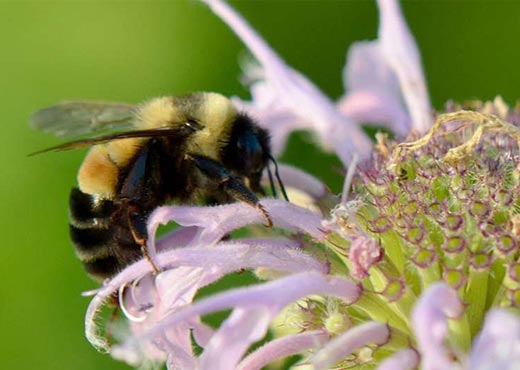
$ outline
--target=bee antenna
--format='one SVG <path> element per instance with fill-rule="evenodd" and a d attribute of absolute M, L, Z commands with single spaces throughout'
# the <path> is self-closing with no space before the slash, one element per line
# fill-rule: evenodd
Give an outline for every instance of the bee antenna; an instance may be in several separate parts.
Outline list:
<path fill-rule="evenodd" d="M 266 166 L 271 190 L 273 197 L 275 198 L 277 197 L 277 193 L 276 188 L 274 183 L 274 179 L 270 168 L 269 166 L 270 165 Z"/>
<path fill-rule="evenodd" d="M 268 157 L 270 161 L 274 164 L 275 170 L 275 176 L 277 180 L 281 190 L 282 194 L 286 201 L 289 201 L 286 191 L 280 176 L 278 166 L 276 161 L 270 154 Z M 272 179 L 272 175 L 268 167 L 268 173 L 271 183 L 272 188 L 274 188 L 273 180 Z"/>

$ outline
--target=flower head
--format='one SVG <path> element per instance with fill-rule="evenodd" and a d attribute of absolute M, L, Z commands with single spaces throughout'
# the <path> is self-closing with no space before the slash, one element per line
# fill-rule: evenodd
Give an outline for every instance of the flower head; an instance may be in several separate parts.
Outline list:
<path fill-rule="evenodd" d="M 86 317 L 87 338 L 99 349 L 110 349 L 112 356 L 137 366 L 165 362 L 169 369 L 256 369 L 292 355 L 300 355 L 299 365 L 320 369 L 338 368 L 421 369 L 470 369 L 517 368 L 520 364 L 519 338 L 520 272 L 518 261 L 520 163 L 518 113 L 499 100 L 486 104 L 475 102 L 462 107 L 451 104 L 436 118 L 431 111 L 417 48 L 395 1 L 378 1 L 381 19 L 378 40 L 352 45 L 344 75 L 347 91 L 339 103 L 334 103 L 301 74 L 288 66 L 230 6 L 219 0 L 204 1 L 222 18 L 250 49 L 258 64 L 246 67 L 253 95 L 252 102 L 234 101 L 253 115 L 272 132 L 275 149 L 281 151 L 289 131 L 304 128 L 312 131 L 349 166 L 342 197 L 335 197 L 321 181 L 295 168 L 281 165 L 280 172 L 286 185 L 299 193 L 297 204 L 273 199 L 260 200 L 274 222 L 274 230 L 256 226 L 264 221 L 256 209 L 244 204 L 203 207 L 176 206 L 159 208 L 149 217 L 150 254 L 160 271 L 156 276 L 148 260 L 137 261 L 96 291 Z M 116 295 L 128 330 L 114 333 L 119 339 L 112 347 L 96 322 L 102 305 Z M 200 297 L 199 292 L 230 273 L 253 269 L 260 282 Z M 379 135 L 374 146 L 358 125 L 362 122 L 385 124 L 401 135 L 409 134 L 407 142 L 399 144 Z M 174 220 L 180 227 L 156 242 L 154 236 L 158 226 Z M 256 230 L 256 236 L 226 240 L 225 236 L 247 225 Z M 219 311 L 231 311 L 216 328 L 205 323 L 205 316 Z M 251 348 L 264 339 L 263 346 Z M 274 339 L 265 340 L 269 331 Z"/>
<path fill-rule="evenodd" d="M 238 105 L 251 112 L 271 132 L 275 151 L 281 151 L 290 132 L 299 129 L 306 129 L 316 133 L 322 144 L 336 153 L 347 166 L 355 153 L 363 157 L 369 156 L 371 145 L 369 138 L 361 131 L 360 122 L 375 122 L 389 126 L 399 132 L 406 132 L 405 128 L 409 128 L 414 121 L 413 127 L 425 131 L 430 123 L 429 104 L 418 51 L 411 35 L 403 21 L 398 4 L 394 1 L 381 1 L 381 22 L 379 39 L 374 42 L 362 42 L 351 47 L 345 71 L 345 85 L 349 90 L 338 106 L 326 96 L 310 81 L 303 75 L 286 64 L 247 23 L 244 19 L 222 0 L 204 0 L 217 15 L 221 17 L 240 38 L 254 56 L 255 62 L 246 66 L 246 81 L 251 81 L 252 103 L 235 99 Z"/>

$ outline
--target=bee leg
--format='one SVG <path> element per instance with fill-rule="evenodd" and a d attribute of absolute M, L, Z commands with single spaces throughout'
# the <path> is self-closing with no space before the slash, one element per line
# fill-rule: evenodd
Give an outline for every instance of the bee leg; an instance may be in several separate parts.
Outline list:
<path fill-rule="evenodd" d="M 229 177 L 222 178 L 219 184 L 223 189 L 227 193 L 232 197 L 237 200 L 244 202 L 254 207 L 262 213 L 267 222 L 267 227 L 271 228 L 273 227 L 273 223 L 271 218 L 267 211 L 259 201 L 255 194 L 245 186 L 244 182 L 239 178 L 229 176 Z"/>
<path fill-rule="evenodd" d="M 148 252 L 147 243 L 148 237 L 146 221 L 140 208 L 137 204 L 129 200 L 127 207 L 128 211 L 127 215 L 129 228 L 136 243 L 140 245 L 141 251 L 144 257 L 148 260 L 152 267 L 154 274 L 156 274 L 160 272 L 159 268 L 157 267 L 152 258 Z"/>
<path fill-rule="evenodd" d="M 257 197 L 245 184 L 241 178 L 233 177 L 227 169 L 220 163 L 214 160 L 204 156 L 193 154 L 186 154 L 187 159 L 192 161 L 197 168 L 210 180 L 215 182 L 223 191 L 235 200 L 244 202 L 256 208 L 263 216 L 267 222 L 267 227 L 271 228 L 273 225 L 272 219 Z"/>
<path fill-rule="evenodd" d="M 129 228 L 132 235 L 136 243 L 140 246 L 142 254 L 150 263 L 155 274 L 160 271 L 148 253 L 147 244 L 148 237 L 146 221 L 146 212 L 142 209 L 142 204 L 146 202 L 145 194 L 147 188 L 145 183 L 148 160 L 148 148 L 144 147 L 140 152 L 133 165 L 122 184 L 121 193 L 121 197 L 126 215 Z"/>

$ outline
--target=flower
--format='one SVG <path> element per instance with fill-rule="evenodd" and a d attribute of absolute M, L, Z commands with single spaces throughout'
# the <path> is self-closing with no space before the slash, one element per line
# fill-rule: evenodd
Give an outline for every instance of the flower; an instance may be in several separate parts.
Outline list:
<path fill-rule="evenodd" d="M 245 21 L 224 2 L 219 0 L 203 0 L 225 21 L 250 50 L 257 62 L 246 66 L 245 81 L 253 81 L 251 86 L 252 102 L 244 102 L 235 97 L 236 103 L 253 114 L 272 133 L 274 150 L 280 153 L 290 132 L 297 129 L 309 129 L 316 133 L 325 147 L 332 148 L 347 166 L 354 152 L 362 157 L 369 156 L 371 143 L 359 126 L 359 122 L 375 122 L 385 124 L 397 132 L 404 132 L 411 127 L 426 132 L 431 122 L 429 102 L 418 51 L 411 35 L 404 23 L 399 7 L 395 1 L 378 1 L 382 12 L 378 41 L 362 42 L 351 46 L 344 74 L 348 94 L 342 98 L 339 107 L 327 97 L 303 75 L 286 64 Z"/>
<path fill-rule="evenodd" d="M 290 130 L 308 128 L 342 159 L 348 169 L 343 194 L 338 200 L 320 180 L 293 167 L 280 165 L 280 173 L 287 187 L 299 191 L 298 204 L 272 199 L 260 200 L 273 220 L 275 230 L 256 227 L 256 237 L 225 239 L 234 230 L 263 223 L 262 213 L 243 203 L 210 207 L 176 206 L 159 208 L 148 218 L 149 252 L 160 271 L 156 276 L 147 259 L 129 266 L 95 292 L 86 316 L 86 336 L 93 345 L 134 366 L 151 366 L 165 362 L 170 369 L 257 369 L 292 355 L 301 355 L 298 366 L 316 369 L 343 368 L 414 369 L 515 369 L 520 367 L 520 268 L 518 262 L 520 163 L 520 112 L 497 99 L 489 103 L 471 102 L 461 106 L 449 102 L 444 113 L 435 118 L 429 102 L 417 49 L 396 1 L 378 1 L 381 19 L 378 40 L 352 45 L 345 70 L 346 94 L 335 104 L 302 75 L 286 65 L 232 8 L 220 0 L 205 1 L 247 45 L 259 64 L 247 66 L 246 73 L 252 83 L 252 102 L 234 101 L 251 112 L 273 133 L 275 147 L 279 153 Z M 102 326 L 97 324 L 101 307 L 116 296 L 127 330 L 113 330 L 118 341 L 110 347 Z M 198 292 L 230 273 L 253 269 L 260 282 L 248 286 L 236 287 L 201 298 Z M 378 134 L 375 147 L 359 128 L 360 121 L 386 124 L 397 133 L 409 135 L 406 142 L 398 143 Z M 216 329 L 204 322 L 206 315 L 229 309 L 230 313 Z M 180 227 L 156 242 L 157 226 L 173 221 Z M 264 339 L 262 346 L 250 348 Z"/>

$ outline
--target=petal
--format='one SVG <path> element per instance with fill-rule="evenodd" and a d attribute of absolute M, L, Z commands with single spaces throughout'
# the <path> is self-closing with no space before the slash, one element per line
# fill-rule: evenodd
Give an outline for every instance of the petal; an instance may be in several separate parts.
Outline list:
<path fill-rule="evenodd" d="M 198 323 L 197 321 L 193 327 L 193 336 L 197 344 L 202 347 L 205 347 L 211 338 L 214 334 L 214 329 L 209 326 L 203 323 L 199 321 Z"/>
<path fill-rule="evenodd" d="M 360 293 L 359 286 L 348 280 L 340 277 L 324 275 L 313 271 L 294 274 L 265 283 L 249 287 L 238 288 L 220 293 L 201 300 L 170 315 L 159 323 L 144 336 L 136 339 L 141 341 L 152 339 L 165 330 L 168 330 L 191 318 L 228 309 L 239 307 L 253 309 L 260 307 L 267 307 L 272 319 L 276 316 L 283 307 L 303 297 L 314 294 L 330 296 L 334 296 L 343 300 L 348 304 L 353 304 L 359 297 Z"/>
<path fill-rule="evenodd" d="M 353 44 L 349 49 L 346 63 L 343 73 L 343 78 L 347 95 L 342 98 L 338 104 L 341 112 L 355 120 L 361 122 L 383 125 L 400 135 L 407 135 L 411 124 L 410 119 L 403 105 L 401 92 L 398 79 L 394 72 L 384 59 L 379 42 L 368 42 L 364 41 Z"/>
<path fill-rule="evenodd" d="M 412 349 L 405 349 L 396 353 L 382 362 L 377 369 L 380 370 L 409 370 L 416 369 L 419 364 L 419 357 L 416 351 Z"/>
<path fill-rule="evenodd" d="M 225 243 L 221 243 L 215 246 L 195 247 L 175 249 L 155 256 L 155 260 L 160 268 L 171 267 L 181 267 L 176 269 L 164 271 L 156 277 L 156 288 L 161 301 L 163 311 L 176 308 L 183 304 L 190 304 L 195 293 L 202 287 L 212 283 L 226 274 L 243 269 L 253 269 L 261 267 L 286 272 L 319 271 L 325 274 L 329 269 L 324 263 L 296 249 L 297 243 L 286 239 L 252 239 Z M 106 338 L 98 332 L 96 322 L 97 313 L 113 293 L 152 272 L 149 261 L 143 259 L 126 268 L 100 289 L 89 305 L 85 319 L 86 338 L 99 350 L 107 350 Z"/>
<path fill-rule="evenodd" d="M 167 369 L 196 369 L 197 365 L 197 359 L 192 350 L 190 332 L 190 326 L 186 323 L 176 328 L 162 338 L 164 340 L 157 339 L 152 345 L 159 347 L 163 352 L 168 354 L 167 362 Z M 182 337 L 182 341 L 178 339 Z"/>
<path fill-rule="evenodd" d="M 283 272 L 319 271 L 323 273 L 329 272 L 326 264 L 302 252 L 296 247 L 297 243 L 286 239 L 266 239 L 262 240 L 252 239 L 250 240 L 238 240 L 231 242 L 220 243 L 213 247 L 191 247 L 172 251 L 162 254 L 157 257 L 160 266 L 168 266 L 173 269 L 161 273 L 157 278 L 157 289 L 163 304 L 167 304 L 171 308 L 173 304 L 181 299 L 190 304 L 192 296 L 186 294 L 191 291 L 191 286 L 198 288 L 212 283 L 226 274 L 244 269 L 267 268 Z"/>
<path fill-rule="evenodd" d="M 371 343 L 381 345 L 387 342 L 390 336 L 390 332 L 386 324 L 374 322 L 369 322 L 357 326 L 350 329 L 346 332 L 331 340 L 313 357 L 312 362 L 315 369 L 329 369 L 336 363 L 349 355 L 353 352 Z"/>
<path fill-rule="evenodd" d="M 148 247 L 150 255 L 154 255 L 165 251 L 189 245 L 197 236 L 200 231 L 200 228 L 196 226 L 190 226 L 180 227 L 160 237 L 158 242 L 155 241 L 156 237 L 156 231 L 160 224 L 165 224 L 169 221 L 165 220 L 163 222 L 159 221 L 155 222 L 149 218 L 149 227 L 148 225 L 149 240 Z M 153 251 L 155 247 L 157 249 Z"/>
<path fill-rule="evenodd" d="M 450 352 L 445 343 L 449 332 L 448 323 L 448 318 L 455 318 L 459 316 L 463 313 L 463 306 L 456 292 L 446 284 L 442 283 L 436 283 L 423 293 L 415 307 L 412 313 L 412 321 L 414 330 L 422 360 L 421 364 L 423 370 L 450 369 L 453 363 Z"/>
<path fill-rule="evenodd" d="M 473 370 L 491 370 L 495 369 L 512 370 L 520 368 L 520 320 L 518 316 L 504 309 L 494 309 L 487 314 L 484 323 L 483 329 L 477 337 L 474 344 L 469 361 L 469 368 Z"/>
<path fill-rule="evenodd" d="M 251 370 L 260 369 L 272 362 L 292 355 L 301 354 L 311 349 L 316 348 L 324 344 L 329 339 L 329 335 L 322 331 L 311 331 L 289 335 L 270 341 L 250 354 L 241 362 L 237 368 L 237 370 Z"/>
<path fill-rule="evenodd" d="M 251 73 L 256 77 L 261 76 L 262 80 L 259 85 L 255 86 L 255 91 L 261 91 L 262 101 L 254 105 L 258 107 L 256 114 L 267 108 L 277 110 L 279 116 L 284 114 L 295 118 L 291 120 L 305 129 L 311 126 L 320 138 L 323 144 L 335 150 L 338 155 L 344 163 L 348 163 L 353 153 L 357 153 L 363 158 L 367 157 L 371 148 L 371 142 L 361 129 L 337 110 L 332 101 L 304 76 L 288 66 L 247 23 L 244 19 L 227 4 L 219 0 L 204 0 L 210 7 L 237 35 L 249 49 L 263 69 L 259 73 L 259 67 L 255 67 Z M 272 123 L 262 120 L 261 124 L 270 129 Z M 285 134 L 289 131 L 285 125 Z M 268 102 L 276 102 L 274 106 Z"/>
<path fill-rule="evenodd" d="M 198 368 L 197 362 L 197 358 L 185 358 L 181 355 L 177 353 L 173 353 L 168 356 L 167 363 L 167 370 L 180 370 L 178 369 L 194 370 Z"/>
<path fill-rule="evenodd" d="M 407 26 L 398 3 L 396 0 L 377 0 L 380 11 L 380 22 L 378 34 L 381 45 L 382 52 L 391 67 L 395 72 L 399 81 L 402 93 L 412 120 L 412 127 L 421 132 L 425 132 L 431 128 L 432 120 L 430 101 L 422 68 L 421 57 L 413 36 Z"/>
<path fill-rule="evenodd" d="M 368 42 L 364 41 L 353 44 L 349 50 L 343 76 L 345 87 L 347 94 L 339 101 L 339 109 L 354 120 L 385 125 L 398 134 L 405 135 L 412 128 L 421 132 L 425 132 L 430 128 L 432 123 L 430 102 L 426 85 L 419 51 L 413 37 L 406 24 L 398 3 L 394 0 L 378 0 L 380 14 L 379 36 L 376 41 Z"/>
<path fill-rule="evenodd" d="M 151 275 L 146 275 L 141 279 L 135 280 L 130 284 L 123 284 L 119 290 L 119 301 L 120 307 L 125 316 L 134 322 L 141 322 L 145 320 L 151 308 L 155 307 L 157 304 L 157 297 L 154 280 Z"/>
<path fill-rule="evenodd" d="M 156 288 L 161 301 L 161 305 L 170 310 L 189 304 L 193 301 L 194 296 L 201 287 L 208 284 L 206 280 L 213 281 L 219 278 L 222 274 L 217 274 L 217 276 L 212 276 L 208 278 L 208 271 L 204 269 L 203 264 L 199 267 L 184 264 L 176 268 L 162 272 L 156 277 Z M 175 253 L 176 257 L 176 261 L 182 260 L 181 256 L 185 250 L 179 250 L 179 253 Z"/>
<path fill-rule="evenodd" d="M 249 224 L 265 222 L 262 214 L 256 209 L 243 203 L 233 203 L 233 204 L 210 207 L 177 206 L 167 207 L 159 207 L 153 212 L 148 221 L 148 227 L 149 235 L 153 236 L 159 224 L 166 224 L 173 221 L 180 225 L 188 227 L 197 227 L 198 231 L 190 230 L 191 240 L 185 238 L 186 246 L 201 245 L 213 245 L 230 232 Z M 300 230 L 319 240 L 323 240 L 324 236 L 320 226 L 321 217 L 306 209 L 281 200 L 269 199 L 261 199 L 261 203 L 272 218 L 275 225 L 290 230 Z M 156 249 L 153 244 L 155 240 L 151 237 L 148 248 L 152 251 Z"/>
<path fill-rule="evenodd" d="M 232 314 L 227 318 L 205 348 L 200 358 L 201 369 L 216 370 L 221 370 L 234 369 L 251 344 L 261 340 L 265 335 L 267 331 L 273 315 L 267 307 L 258 307 L 250 309 L 237 308 L 233 310 Z"/>

